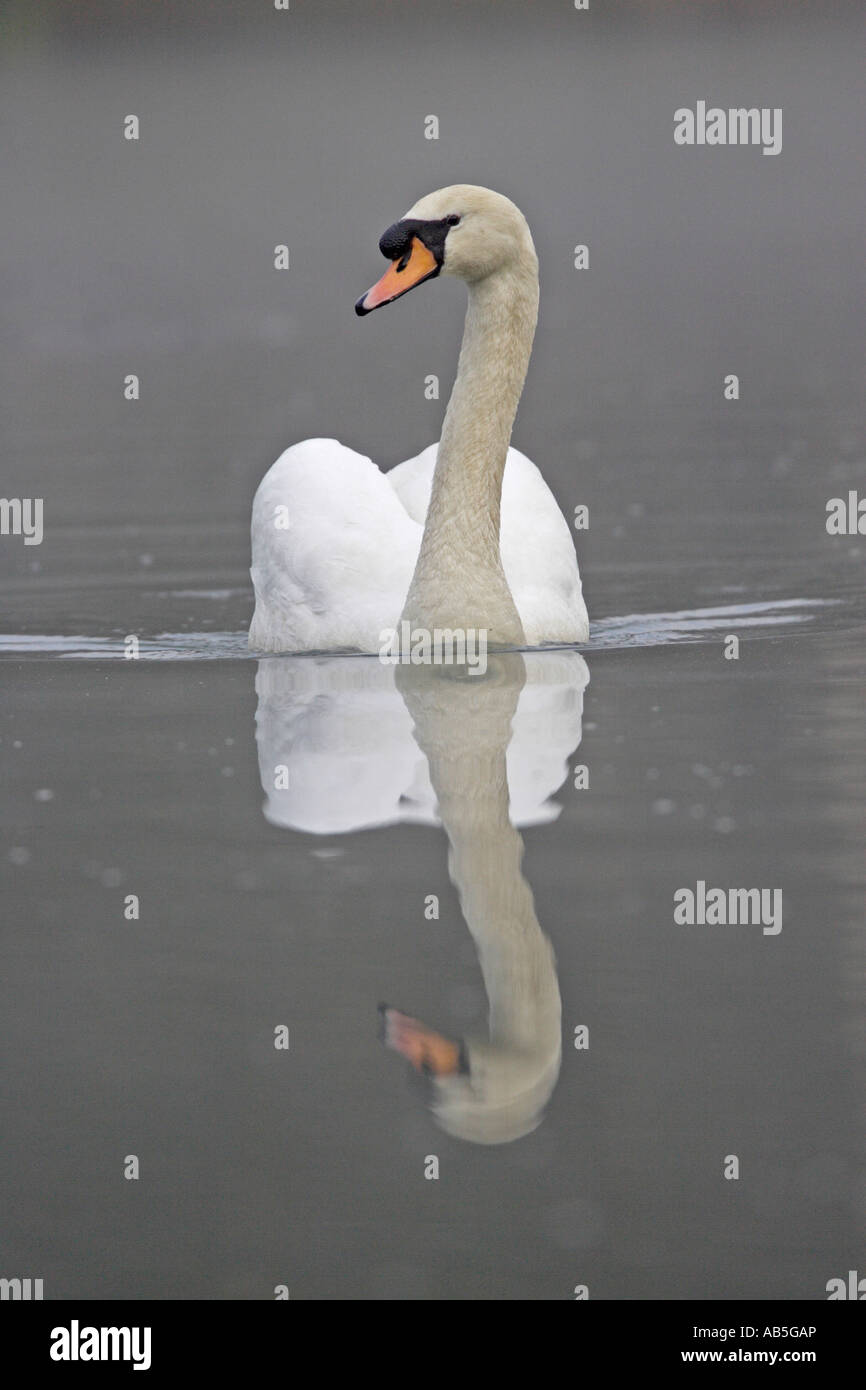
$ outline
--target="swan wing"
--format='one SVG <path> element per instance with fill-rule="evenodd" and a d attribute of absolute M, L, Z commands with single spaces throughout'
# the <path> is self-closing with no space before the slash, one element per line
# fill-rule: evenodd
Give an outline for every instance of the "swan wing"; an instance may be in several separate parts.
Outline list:
<path fill-rule="evenodd" d="M 250 632 L 250 646 L 258 650 L 298 652 L 347 649 L 378 653 L 383 628 L 397 625 L 420 545 L 421 527 L 409 515 L 382 471 L 369 459 L 332 439 L 309 439 L 287 449 L 265 475 L 254 497 L 252 520 L 252 578 L 257 602 Z"/>
<path fill-rule="evenodd" d="M 503 567 L 518 610 L 529 647 L 546 643 L 582 643 L 588 639 L 589 625 L 571 530 L 551 491 L 537 466 L 518 449 L 509 448 L 503 482 L 500 531 L 500 549 Z"/>

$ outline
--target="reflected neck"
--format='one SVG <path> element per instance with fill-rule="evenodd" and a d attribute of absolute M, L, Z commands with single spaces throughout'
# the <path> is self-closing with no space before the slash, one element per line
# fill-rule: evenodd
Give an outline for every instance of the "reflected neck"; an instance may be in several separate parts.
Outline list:
<path fill-rule="evenodd" d="M 464 918 L 476 945 L 489 1004 L 490 1046 L 546 1057 L 558 1054 L 560 1031 L 559 992 L 552 949 L 538 922 L 531 888 L 522 871 L 523 840 L 510 820 L 507 757 L 514 716 L 526 676 L 522 654 L 501 654 L 492 661 L 486 678 L 459 681 L 417 668 L 399 667 L 396 680 L 413 721 L 415 739 L 427 760 L 440 818 L 449 843 L 449 876 L 457 889 Z"/>

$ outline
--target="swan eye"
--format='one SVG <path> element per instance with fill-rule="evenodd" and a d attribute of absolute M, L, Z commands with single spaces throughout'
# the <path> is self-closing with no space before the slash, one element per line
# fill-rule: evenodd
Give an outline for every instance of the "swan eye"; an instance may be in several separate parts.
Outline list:
<path fill-rule="evenodd" d="M 447 226 L 453 226 L 459 224 L 461 220 L 461 216 L 455 213 L 447 216 L 444 221 Z"/>

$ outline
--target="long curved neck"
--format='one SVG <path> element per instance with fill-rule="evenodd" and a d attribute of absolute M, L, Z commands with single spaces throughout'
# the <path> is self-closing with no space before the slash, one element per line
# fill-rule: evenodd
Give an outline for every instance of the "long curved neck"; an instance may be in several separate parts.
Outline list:
<path fill-rule="evenodd" d="M 469 301 L 457 375 L 445 416 L 424 531 L 416 567 L 402 616 L 416 626 L 486 629 L 490 645 L 523 645 L 524 635 L 502 568 L 499 545 L 501 489 L 510 437 L 529 362 L 537 319 L 538 297 L 537 259 L 530 245 L 510 266 L 469 285 Z"/>

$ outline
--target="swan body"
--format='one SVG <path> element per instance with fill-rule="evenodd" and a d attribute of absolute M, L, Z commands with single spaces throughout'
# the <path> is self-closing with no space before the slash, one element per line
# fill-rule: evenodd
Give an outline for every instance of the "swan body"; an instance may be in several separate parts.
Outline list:
<path fill-rule="evenodd" d="M 288 449 L 265 475 L 253 501 L 251 571 L 257 603 L 250 631 L 250 646 L 261 651 L 381 651 L 388 632 L 407 620 L 413 628 L 485 631 L 490 647 L 580 643 L 588 637 L 588 621 L 570 529 L 536 466 L 509 444 L 530 355 L 538 305 L 537 259 L 528 226 L 513 202 L 487 189 L 458 184 L 427 196 L 383 235 L 379 246 L 392 262 L 388 272 L 355 306 L 360 315 L 370 312 L 441 272 L 466 280 L 470 299 L 457 375 L 438 443 L 384 475 L 369 459 L 331 439 L 309 439 Z"/>
<path fill-rule="evenodd" d="M 380 651 L 383 631 L 397 627 L 419 553 L 439 447 L 437 443 L 385 474 L 370 460 L 332 439 L 309 439 L 287 449 L 266 474 L 256 494 L 253 510 L 255 611 L 249 645 L 261 651 Z M 584 642 L 589 632 L 575 552 L 567 523 L 538 468 L 522 453 L 510 446 L 503 477 L 499 542 L 503 570 L 529 646 Z M 279 529 L 272 524 L 279 507 L 286 508 L 287 529 Z"/>

